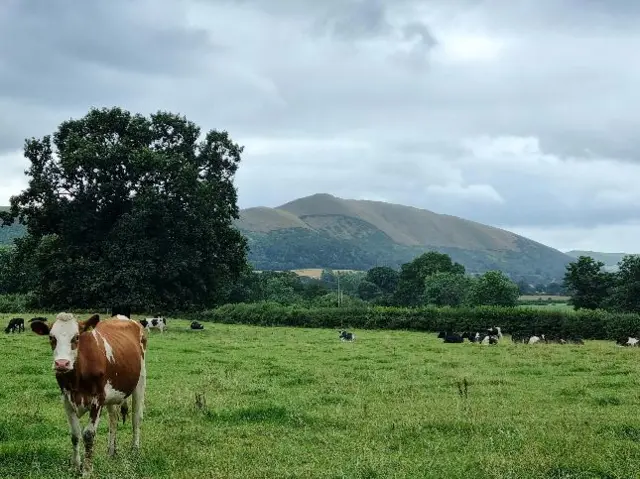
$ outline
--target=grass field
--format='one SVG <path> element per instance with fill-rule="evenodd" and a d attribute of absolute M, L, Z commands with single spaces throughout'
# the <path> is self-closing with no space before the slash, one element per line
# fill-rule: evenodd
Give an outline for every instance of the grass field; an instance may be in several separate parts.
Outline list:
<path fill-rule="evenodd" d="M 618 348 L 611 342 L 588 341 L 585 346 L 515 345 L 506 339 L 494 347 L 469 344 L 443 344 L 432 334 L 396 331 L 357 331 L 357 342 L 341 343 L 335 330 L 278 328 L 207 324 L 204 331 L 188 331 L 186 321 L 169 320 L 170 330 L 164 334 L 151 332 L 147 364 L 148 374 L 146 410 L 142 428 L 142 451 L 137 457 L 128 452 L 132 424 L 118 425 L 119 456 L 114 460 L 106 456 L 107 430 L 106 411 L 99 426 L 94 463 L 94 477 L 115 478 L 503 478 L 635 478 L 640 470 L 640 400 L 638 368 L 640 349 Z M 28 331 L 23 335 L 0 335 L 0 478 L 73 478 L 68 468 L 71 444 L 51 365 L 51 352 L 47 340 Z M 467 378 L 468 396 L 461 395 L 457 384 Z M 196 407 L 195 394 L 204 394 L 206 407 Z M 0 318 L 3 326 L 10 316 Z"/>
<path fill-rule="evenodd" d="M 519 298 L 520 301 L 545 301 L 564 302 L 568 302 L 571 296 L 562 296 L 542 295 L 536 294 L 534 295 L 521 295 Z"/>

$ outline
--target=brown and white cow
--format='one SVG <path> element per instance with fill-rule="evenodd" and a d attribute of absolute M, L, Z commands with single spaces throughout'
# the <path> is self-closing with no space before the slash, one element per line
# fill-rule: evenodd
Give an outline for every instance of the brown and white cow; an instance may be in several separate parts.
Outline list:
<path fill-rule="evenodd" d="M 111 457 L 116 453 L 117 406 L 120 406 L 124 421 L 128 410 L 127 399 L 130 395 L 132 399 L 133 448 L 138 449 L 140 444 L 140 427 L 143 416 L 146 376 L 145 357 L 147 340 L 143 329 L 140 324 L 125 317 L 115 317 L 101 322 L 97 314 L 84 321 L 78 321 L 71 313 L 59 313 L 51 326 L 41 321 L 31 322 L 31 329 L 38 335 L 48 335 L 53 353 L 53 369 L 62 394 L 62 400 L 70 427 L 73 450 L 73 462 L 85 474 L 90 474 L 92 467 L 93 446 L 102 408 L 107 407 L 109 419 L 109 431 L 108 452 Z M 85 448 L 84 464 L 80 460 L 79 443 L 81 433 Z M 81 431 L 80 418 L 88 411 L 90 418 L 86 427 Z"/>

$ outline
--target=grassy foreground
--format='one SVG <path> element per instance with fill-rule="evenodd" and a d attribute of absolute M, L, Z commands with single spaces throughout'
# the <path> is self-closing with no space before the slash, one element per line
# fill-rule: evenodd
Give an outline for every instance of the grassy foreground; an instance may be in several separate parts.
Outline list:
<path fill-rule="evenodd" d="M 95 476 L 107 478 L 435 478 L 632 478 L 640 476 L 640 434 L 639 349 L 618 348 L 611 342 L 588 341 L 586 346 L 516 345 L 507 340 L 494 347 L 465 344 L 443 344 L 432 334 L 396 331 L 357 331 L 356 343 L 341 343 L 335 330 L 207 324 L 204 331 L 189 331 L 187 321 L 170 320 L 167 334 L 152 333 L 149 341 L 146 413 L 142 428 L 142 452 L 138 458 L 130 453 L 131 423 L 118 426 L 119 457 L 107 458 L 107 417 L 104 411 L 96 441 Z M 70 439 L 51 366 L 52 355 L 47 340 L 28 332 L 18 335 L 0 335 L 0 478 L 73 478 L 69 471 Z M 458 382 L 468 379 L 468 397 L 459 394 Z M 204 395 L 207 406 L 197 407 L 196 394 Z M 0 324 L 4 327 L 11 315 L 3 315 Z"/>

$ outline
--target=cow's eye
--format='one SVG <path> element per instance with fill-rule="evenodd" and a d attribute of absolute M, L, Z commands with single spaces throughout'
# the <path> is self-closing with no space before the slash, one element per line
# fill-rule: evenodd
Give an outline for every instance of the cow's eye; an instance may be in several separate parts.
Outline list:
<path fill-rule="evenodd" d="M 50 343 L 52 348 L 55 348 L 56 344 L 56 339 L 55 337 L 50 335 L 49 337 Z"/>

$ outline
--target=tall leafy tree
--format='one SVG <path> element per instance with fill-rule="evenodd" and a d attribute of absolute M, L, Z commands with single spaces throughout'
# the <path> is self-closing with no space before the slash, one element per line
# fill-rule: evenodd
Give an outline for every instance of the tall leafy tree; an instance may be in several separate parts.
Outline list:
<path fill-rule="evenodd" d="M 450 306 L 454 307 L 461 306 L 467 299 L 473 287 L 473 278 L 460 274 L 448 272 L 438 272 L 426 278 L 425 284 L 424 299 L 425 303 L 440 306 Z"/>
<path fill-rule="evenodd" d="M 436 273 L 441 272 L 464 275 L 466 270 L 463 265 L 452 261 L 451 257 L 447 254 L 434 251 L 430 251 L 419 256 L 412 261 L 402 265 L 399 277 L 398 284 L 395 294 L 395 302 L 400 305 L 407 306 L 416 306 L 422 304 L 424 300 L 425 282 L 428 277 Z"/>
<path fill-rule="evenodd" d="M 626 312 L 640 312 L 640 256 L 636 255 L 626 255 L 618 264 L 619 268 L 615 276 L 615 281 L 609 280 L 611 285 L 610 293 L 602 304 L 604 308 L 618 310 Z"/>
<path fill-rule="evenodd" d="M 378 266 L 368 270 L 364 279 L 369 282 L 377 286 L 383 294 L 391 294 L 396 290 L 399 279 L 399 272 L 396 270 L 387 266 Z"/>
<path fill-rule="evenodd" d="M 520 294 L 518 285 L 501 271 L 489 271 L 474 280 L 469 297 L 469 304 L 476 306 L 482 305 L 497 306 L 516 306 Z"/>
<path fill-rule="evenodd" d="M 384 293 L 378 285 L 365 279 L 361 281 L 358 287 L 358 297 L 366 301 L 371 301 L 381 297 Z"/>
<path fill-rule="evenodd" d="M 216 304 L 223 300 L 230 285 L 246 268 L 246 239 L 231 225 L 239 213 L 233 180 L 240 161 L 243 148 L 233 142 L 226 131 L 210 130 L 201 140 L 199 127 L 183 117 L 162 111 L 147 117 L 118 108 L 91 109 L 85 117 L 64 121 L 53 135 L 25 140 L 24 155 L 30 161 L 28 187 L 20 194 L 11 198 L 11 210 L 3 215 L 4 224 L 9 224 L 17 218 L 27 229 L 27 240 L 17 245 L 18 253 L 32 258 L 37 268 L 37 291 L 44 305 L 57 308 L 106 306 L 112 303 L 129 303 L 139 308 L 185 309 Z"/>
<path fill-rule="evenodd" d="M 596 309 L 604 307 L 611 288 L 614 284 L 616 276 L 603 270 L 604 263 L 596 260 L 588 256 L 580 256 L 577 260 L 568 264 L 564 278 L 564 284 L 571 297 L 570 302 L 574 307 L 574 309 Z"/>

